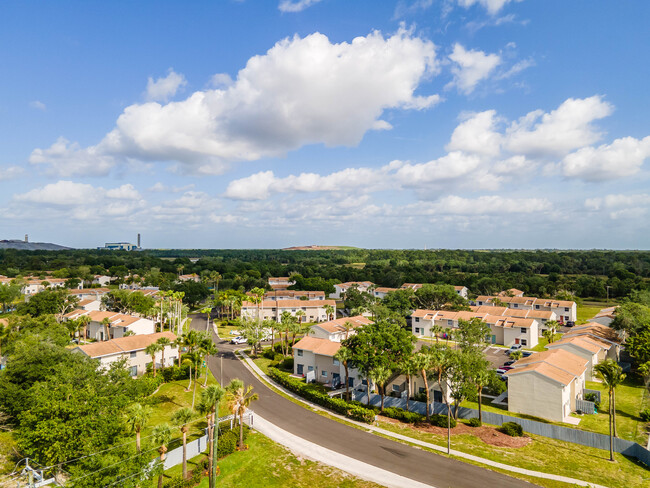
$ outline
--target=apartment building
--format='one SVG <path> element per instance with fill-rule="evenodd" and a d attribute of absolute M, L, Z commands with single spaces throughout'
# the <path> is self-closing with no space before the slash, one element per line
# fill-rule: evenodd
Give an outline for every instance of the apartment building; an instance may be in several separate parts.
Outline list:
<path fill-rule="evenodd" d="M 250 320 L 257 320 L 259 317 L 262 320 L 274 320 L 280 323 L 282 314 L 285 310 L 295 316 L 299 310 L 303 311 L 302 322 L 324 322 L 329 319 L 326 308 L 328 305 L 333 307 L 333 315 L 336 316 L 336 302 L 333 300 L 305 300 L 288 299 L 284 300 L 264 300 L 259 305 L 251 302 L 243 302 L 241 308 L 241 317 Z"/>
<path fill-rule="evenodd" d="M 135 335 L 146 335 L 155 333 L 155 325 L 152 320 L 136 316 L 118 313 L 109 311 L 77 309 L 64 315 L 64 320 L 75 320 L 83 316 L 88 316 L 90 321 L 86 328 L 86 339 L 94 339 L 100 341 L 106 341 L 110 339 L 115 339 L 124 337 L 128 330 Z M 103 320 L 108 318 L 108 335 Z"/>
<path fill-rule="evenodd" d="M 269 286 L 274 290 L 282 290 L 286 289 L 290 286 L 295 285 L 295 281 L 288 277 L 269 277 L 268 280 Z"/>
<path fill-rule="evenodd" d="M 345 317 L 313 325 L 308 335 L 315 338 L 324 339 L 335 342 L 340 342 L 344 340 L 355 333 L 355 329 L 371 323 L 373 321 L 362 315 L 359 315 L 351 317 Z"/>
<path fill-rule="evenodd" d="M 329 298 L 340 299 L 344 298 L 345 293 L 353 286 L 357 288 L 361 292 L 368 292 L 370 288 L 377 286 L 373 283 L 368 281 L 363 281 L 361 282 L 348 282 L 336 284 L 334 285 L 335 291 L 333 294 L 330 294 Z"/>
<path fill-rule="evenodd" d="M 460 296 L 467 299 L 468 295 L 468 288 L 464 286 L 454 286 L 456 293 Z M 404 289 L 411 289 L 414 291 L 416 291 L 423 286 L 423 284 L 417 283 L 405 283 L 399 288 Z"/>
<path fill-rule="evenodd" d="M 286 290 L 277 289 L 272 291 L 265 293 L 264 298 L 266 300 L 290 300 L 303 299 L 312 300 L 325 300 L 325 293 L 322 291 L 308 291 Z"/>
<path fill-rule="evenodd" d="M 577 319 L 577 306 L 575 302 L 569 301 L 519 296 L 495 296 L 483 295 L 477 297 L 474 301 L 477 306 L 494 306 L 496 302 L 505 304 L 508 308 L 522 310 L 549 311 L 556 313 L 556 319 L 560 324 L 574 323 Z"/>

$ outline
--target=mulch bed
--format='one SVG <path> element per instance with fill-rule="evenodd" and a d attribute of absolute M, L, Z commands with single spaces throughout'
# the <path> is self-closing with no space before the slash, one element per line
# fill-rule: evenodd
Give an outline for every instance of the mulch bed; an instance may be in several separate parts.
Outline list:
<path fill-rule="evenodd" d="M 472 435 L 477 437 L 487 444 L 498 447 L 513 448 L 521 448 L 533 441 L 528 437 L 512 437 L 500 432 L 496 428 L 487 426 L 475 427 L 471 427 L 458 421 L 457 427 L 451 429 L 451 436 L 466 434 Z M 405 424 L 397 420 L 381 416 L 379 416 L 380 421 L 401 425 L 418 431 L 446 437 L 447 433 L 447 429 L 424 423 L 414 425 Z"/>

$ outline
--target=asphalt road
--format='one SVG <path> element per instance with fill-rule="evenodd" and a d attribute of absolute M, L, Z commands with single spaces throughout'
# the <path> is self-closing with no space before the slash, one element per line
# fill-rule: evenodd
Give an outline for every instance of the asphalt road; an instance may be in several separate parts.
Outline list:
<path fill-rule="evenodd" d="M 247 384 L 252 384 L 260 399 L 252 405 L 252 409 L 265 419 L 278 427 L 321 446 L 361 461 L 438 488 L 473 488 L 479 486 L 500 488 L 531 487 L 535 485 L 492 471 L 380 437 L 340 423 L 312 412 L 275 393 L 246 368 L 235 356 L 233 350 L 242 346 L 231 345 L 212 332 L 214 341 L 220 351 L 218 357 L 209 358 L 208 365 L 215 378 L 224 384 L 235 378 L 239 378 Z M 201 316 L 193 316 L 192 327 L 205 331 L 205 319 Z"/>

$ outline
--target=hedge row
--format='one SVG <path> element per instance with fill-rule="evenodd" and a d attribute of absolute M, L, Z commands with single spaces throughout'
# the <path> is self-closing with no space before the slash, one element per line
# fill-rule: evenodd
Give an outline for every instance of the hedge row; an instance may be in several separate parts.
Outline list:
<path fill-rule="evenodd" d="M 281 371 L 275 368 L 269 368 L 269 376 L 281 385 L 291 391 L 312 402 L 329 409 L 337 413 L 362 422 L 373 423 L 376 411 L 349 403 L 342 399 L 334 398 L 309 388 L 307 384 L 302 381 L 292 377 L 287 373 Z"/>

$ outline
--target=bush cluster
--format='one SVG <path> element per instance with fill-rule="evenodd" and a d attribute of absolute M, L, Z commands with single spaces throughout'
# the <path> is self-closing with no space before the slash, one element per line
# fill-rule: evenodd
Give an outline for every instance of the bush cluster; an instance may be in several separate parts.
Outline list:
<path fill-rule="evenodd" d="M 162 372 L 162 376 L 165 382 L 169 382 L 173 381 L 189 379 L 190 369 L 190 364 L 186 364 L 180 367 L 176 365 L 170 367 L 166 367 Z"/>
<path fill-rule="evenodd" d="M 482 423 L 478 418 L 472 418 L 468 420 L 468 425 L 472 427 L 479 427 L 483 424 Z"/>
<path fill-rule="evenodd" d="M 498 430 L 503 433 L 512 437 L 518 437 L 523 436 L 523 429 L 521 425 L 515 422 L 504 422 Z"/>
<path fill-rule="evenodd" d="M 348 417 L 365 422 L 370 423 L 374 420 L 375 411 L 356 405 L 352 405 L 344 400 L 336 398 L 332 398 L 325 394 L 309 388 L 307 384 L 295 378 L 292 378 L 288 373 L 280 371 L 276 368 L 269 368 L 269 376 L 281 385 L 293 392 L 312 402 L 329 409 L 339 414 L 348 416 Z M 367 409 L 368 413 L 360 412 Z"/>
<path fill-rule="evenodd" d="M 208 459 L 206 458 L 197 464 L 196 468 L 190 472 L 190 476 L 186 479 L 183 479 L 182 474 L 174 476 L 164 483 L 163 488 L 193 488 L 200 482 L 203 474 L 207 470 L 208 464 Z"/>
<path fill-rule="evenodd" d="M 640 417 L 642 421 L 646 422 L 650 422 L 650 408 L 647 408 L 640 412 Z"/>
<path fill-rule="evenodd" d="M 589 401 L 594 402 L 596 410 L 600 408 L 600 403 L 596 394 L 594 393 L 588 393 L 586 394 L 585 395 L 585 400 Z"/>
<path fill-rule="evenodd" d="M 447 428 L 448 424 L 448 419 L 447 415 L 432 414 L 430 418 L 430 423 L 435 426 L 443 428 Z M 449 423 L 451 428 L 456 427 L 457 421 L 453 417 L 449 417 Z"/>
<path fill-rule="evenodd" d="M 231 429 L 219 428 L 219 436 L 217 440 L 217 457 L 220 459 L 234 452 L 235 452 L 239 438 L 239 427 L 236 426 Z M 245 443 L 249 432 L 249 427 L 244 424 L 243 438 Z"/>
<path fill-rule="evenodd" d="M 384 409 L 382 415 L 387 417 L 398 420 L 402 422 L 409 423 L 413 424 L 423 422 L 425 418 L 424 416 L 415 412 L 412 412 L 401 409 L 401 408 L 388 407 Z"/>

